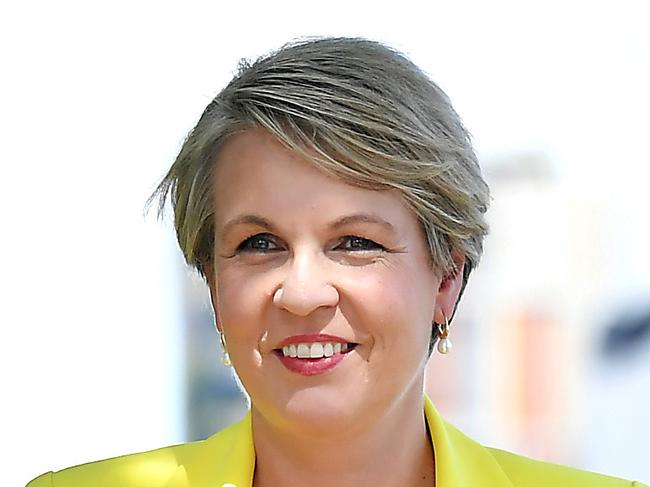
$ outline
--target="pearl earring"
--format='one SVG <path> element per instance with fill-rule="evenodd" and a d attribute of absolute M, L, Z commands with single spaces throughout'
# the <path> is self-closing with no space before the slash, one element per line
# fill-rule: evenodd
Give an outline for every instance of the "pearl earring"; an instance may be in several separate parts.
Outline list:
<path fill-rule="evenodd" d="M 223 351 L 222 360 L 223 365 L 227 367 L 231 367 L 232 363 L 228 353 L 227 350 L 225 339 L 223 332 L 221 332 L 220 335 L 220 340 Z"/>
<path fill-rule="evenodd" d="M 281 286 L 277 288 L 273 295 L 273 300 L 274 304 L 279 305 L 280 301 L 282 298 L 283 290 L 282 286 Z"/>
<path fill-rule="evenodd" d="M 437 346 L 438 351 L 442 354 L 446 354 L 450 351 L 452 347 L 452 341 L 448 338 L 449 334 L 449 324 L 448 320 L 446 316 L 443 311 L 444 323 L 436 323 L 434 320 L 434 326 L 436 326 L 437 335 L 439 340 Z"/>

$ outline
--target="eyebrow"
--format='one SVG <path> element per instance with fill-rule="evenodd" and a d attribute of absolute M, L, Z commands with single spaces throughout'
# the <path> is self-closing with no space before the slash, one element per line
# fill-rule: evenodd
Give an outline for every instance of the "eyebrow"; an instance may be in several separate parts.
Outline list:
<path fill-rule="evenodd" d="M 261 227 L 271 231 L 275 230 L 273 224 L 267 219 L 261 216 L 253 214 L 245 214 L 237 217 L 227 222 L 224 226 L 221 232 L 225 235 L 229 230 L 238 225 L 253 225 Z"/>
<path fill-rule="evenodd" d="M 377 215 L 362 213 L 358 214 L 355 214 L 342 217 L 336 220 L 329 225 L 331 229 L 337 229 L 351 224 L 362 223 L 379 224 L 391 232 L 396 233 L 394 226 L 390 223 Z"/>
<path fill-rule="evenodd" d="M 361 223 L 377 224 L 385 228 L 392 233 L 397 233 L 394 226 L 390 223 L 382 218 L 376 215 L 364 213 L 358 213 L 360 214 L 346 215 L 330 223 L 329 228 L 335 230 L 349 225 Z M 275 233 L 275 227 L 269 220 L 259 215 L 251 214 L 245 214 L 234 218 L 226 223 L 222 229 L 221 233 L 225 235 L 234 227 L 238 225 L 255 225 Z"/>

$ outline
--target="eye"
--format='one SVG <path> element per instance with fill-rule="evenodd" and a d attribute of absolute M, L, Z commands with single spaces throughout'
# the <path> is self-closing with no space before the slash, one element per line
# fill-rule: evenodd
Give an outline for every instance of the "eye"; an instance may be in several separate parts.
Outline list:
<path fill-rule="evenodd" d="M 271 252 L 279 249 L 280 248 L 276 242 L 276 239 L 272 235 L 265 233 L 254 235 L 244 240 L 237 248 L 237 252 Z"/>
<path fill-rule="evenodd" d="M 371 240 L 362 237 L 354 236 L 345 236 L 340 240 L 340 244 L 337 246 L 337 250 L 356 251 L 382 251 L 386 249 L 383 246 Z"/>

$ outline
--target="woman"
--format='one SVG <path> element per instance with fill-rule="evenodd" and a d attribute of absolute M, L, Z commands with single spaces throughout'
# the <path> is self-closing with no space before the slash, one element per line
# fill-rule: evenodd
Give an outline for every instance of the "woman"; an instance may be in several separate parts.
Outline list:
<path fill-rule="evenodd" d="M 318 486 L 322 485 L 429 486 L 634 485 L 626 481 L 534 461 L 479 445 L 442 420 L 424 393 L 424 368 L 434 348 L 445 354 L 451 348 L 449 324 L 472 269 L 478 264 L 487 227 L 484 216 L 490 198 L 467 134 L 444 93 L 407 59 L 382 45 L 362 39 L 320 39 L 294 44 L 244 67 L 206 109 L 156 193 L 162 205 L 171 194 L 179 243 L 187 261 L 207 279 L 227 364 L 231 363 L 251 402 L 247 418 L 206 440 L 79 466 L 36 478 L 29 486 Z"/>

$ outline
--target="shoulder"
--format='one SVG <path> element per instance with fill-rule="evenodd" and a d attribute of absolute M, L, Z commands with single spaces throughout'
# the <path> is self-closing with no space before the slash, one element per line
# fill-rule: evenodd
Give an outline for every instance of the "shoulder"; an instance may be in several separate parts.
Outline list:
<path fill-rule="evenodd" d="M 200 447 L 201 442 L 171 446 L 150 451 L 126 455 L 88 463 L 67 468 L 57 472 L 49 472 L 38 477 L 30 482 L 26 487 L 77 487 L 93 485 L 97 487 L 120 486 L 126 487 L 147 486 L 155 487 L 164 485 L 174 476 L 183 457 L 189 454 L 195 449 Z"/>
<path fill-rule="evenodd" d="M 446 421 L 439 415 L 429 398 L 425 395 L 425 414 L 432 438 L 434 451 L 436 455 L 436 475 L 445 485 L 468 486 L 540 487 L 544 486 L 565 487 L 646 487 L 641 484 L 573 468 L 539 461 L 497 449 L 486 447 L 465 435 L 463 432 Z"/>
<path fill-rule="evenodd" d="M 643 487 L 643 484 L 595 473 L 560 465 L 539 461 L 497 449 L 486 448 L 499 465 L 515 487 L 534 487 L 551 485 L 555 487 L 618 487 L 631 486 Z"/>
<path fill-rule="evenodd" d="M 232 448 L 232 444 L 241 434 L 242 425 L 237 423 L 205 440 L 175 445 L 149 451 L 120 456 L 70 467 L 56 472 L 48 472 L 32 480 L 26 487 L 116 487 L 161 487 L 169 485 L 185 486 L 192 484 L 192 478 L 208 475 L 205 471 L 208 464 L 214 464 L 219 458 L 227 456 Z"/>

